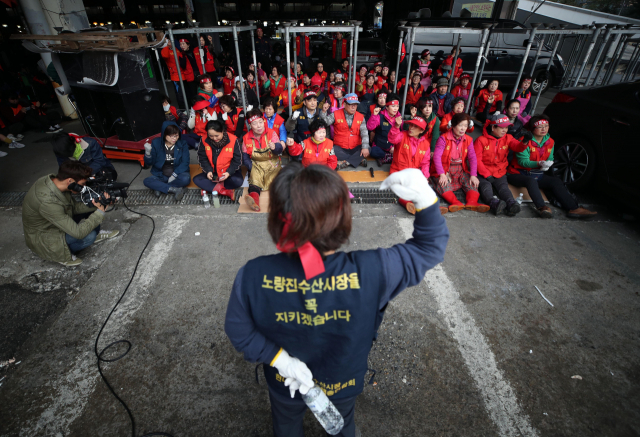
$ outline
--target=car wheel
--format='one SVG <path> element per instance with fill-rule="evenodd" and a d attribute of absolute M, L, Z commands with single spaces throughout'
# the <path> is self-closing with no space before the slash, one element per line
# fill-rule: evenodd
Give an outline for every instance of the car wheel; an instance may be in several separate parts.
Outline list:
<path fill-rule="evenodd" d="M 533 74 L 535 75 L 531 87 L 531 91 L 533 95 L 537 95 L 539 93 L 544 93 L 549 88 L 553 78 L 552 73 L 547 73 L 546 70 L 541 70 Z"/>
<path fill-rule="evenodd" d="M 555 145 L 554 152 L 554 158 L 553 173 L 558 177 L 571 189 L 578 189 L 586 187 L 591 181 L 595 172 L 596 162 L 595 148 L 588 142 L 580 138 L 570 138 Z"/>

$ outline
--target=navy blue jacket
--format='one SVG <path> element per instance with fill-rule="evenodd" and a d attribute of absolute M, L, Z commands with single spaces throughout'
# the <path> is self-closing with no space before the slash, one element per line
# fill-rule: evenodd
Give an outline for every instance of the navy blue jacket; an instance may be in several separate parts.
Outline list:
<path fill-rule="evenodd" d="M 433 112 L 437 114 L 439 107 L 442 103 L 444 106 L 444 113 L 447 114 L 452 111 L 452 102 L 455 97 L 451 93 L 447 92 L 441 100 L 437 92 L 429 96 L 434 103 L 433 108 Z"/>
<path fill-rule="evenodd" d="M 166 121 L 162 123 L 161 136 L 152 140 L 152 147 L 151 158 L 145 154 L 144 158 L 145 166 L 151 166 L 151 172 L 154 176 L 161 177 L 163 176 L 162 168 L 166 160 L 166 155 L 164 141 L 164 133 L 167 126 L 172 125 L 178 127 L 176 123 L 172 121 Z M 189 172 L 190 158 L 187 141 L 181 139 L 181 135 L 175 145 L 174 158 L 174 176 L 177 177 L 180 173 Z"/>
<path fill-rule="evenodd" d="M 266 256 L 254 259 L 241 268 L 235 279 L 226 314 L 225 331 L 236 349 L 244 354 L 246 360 L 265 363 L 265 374 L 270 388 L 284 395 L 289 395 L 283 379 L 271 365 L 281 349 L 305 362 L 313 374 L 315 382 L 333 399 L 357 396 L 362 390 L 368 355 L 388 302 L 406 288 L 421 282 L 427 270 L 442 262 L 449 236 L 446 224 L 437 204 L 416 213 L 413 237 L 406 242 L 386 249 L 334 253 L 325 258 L 325 272 L 306 282 L 300 259 L 284 254 Z M 322 292 L 317 291 L 323 285 Z"/>
<path fill-rule="evenodd" d="M 92 174 L 94 175 L 103 169 L 115 172 L 115 168 L 109 159 L 104 154 L 101 146 L 95 138 L 87 137 L 82 137 L 83 140 L 88 143 L 88 147 L 78 161 L 92 168 Z M 62 157 L 56 155 L 57 161 L 59 166 L 65 161 L 66 161 L 70 158 Z"/>

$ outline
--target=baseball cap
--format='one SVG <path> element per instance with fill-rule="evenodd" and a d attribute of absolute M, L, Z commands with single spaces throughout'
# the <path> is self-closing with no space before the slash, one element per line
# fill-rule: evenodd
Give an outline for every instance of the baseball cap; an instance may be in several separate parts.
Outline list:
<path fill-rule="evenodd" d="M 449 64 L 444 64 L 440 67 L 444 70 L 451 70 L 451 65 Z"/>
<path fill-rule="evenodd" d="M 354 93 L 350 93 L 345 96 L 345 100 L 344 103 L 347 104 L 359 104 L 358 96 Z"/>
<path fill-rule="evenodd" d="M 322 84 L 322 80 L 319 76 L 315 75 L 311 78 L 311 85 L 315 85 L 319 86 Z"/>
<path fill-rule="evenodd" d="M 508 117 L 504 114 L 495 114 L 490 117 L 490 120 L 489 124 L 493 126 L 506 127 L 510 126 L 512 123 L 510 122 Z"/>
<path fill-rule="evenodd" d="M 304 100 L 307 100 L 311 98 L 317 98 L 317 94 L 313 91 L 309 90 L 307 90 L 304 95 Z"/>
<path fill-rule="evenodd" d="M 192 108 L 193 109 L 196 111 L 201 110 L 209 106 L 209 102 L 206 100 L 202 100 L 195 103 Z"/>
<path fill-rule="evenodd" d="M 425 130 L 427 125 L 426 121 L 421 117 L 417 116 L 405 122 L 406 123 L 413 124 L 423 130 Z"/>

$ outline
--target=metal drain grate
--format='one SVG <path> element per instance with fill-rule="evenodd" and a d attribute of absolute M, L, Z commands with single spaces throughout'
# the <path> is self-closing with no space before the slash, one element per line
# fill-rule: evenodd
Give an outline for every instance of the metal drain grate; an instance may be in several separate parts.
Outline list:
<path fill-rule="evenodd" d="M 185 205 L 199 205 L 203 204 L 200 190 L 188 189 L 183 198 L 180 202 L 176 202 L 173 195 L 161 195 L 158 199 L 151 190 L 129 190 L 127 199 L 126 200 L 127 205 L 146 206 L 164 205 L 168 206 Z M 219 196 L 221 206 L 230 206 L 237 205 L 239 198 L 242 194 L 242 190 L 236 190 L 236 200 L 232 201 L 229 197 L 223 196 Z"/>
<path fill-rule="evenodd" d="M 398 202 L 398 197 L 390 190 L 380 190 L 376 188 L 350 188 L 350 191 L 353 195 L 352 203 L 361 204 L 393 204 Z"/>
<path fill-rule="evenodd" d="M 8 207 L 21 206 L 24 198 L 27 193 L 25 192 L 2 192 L 0 195 L 0 207 Z"/>

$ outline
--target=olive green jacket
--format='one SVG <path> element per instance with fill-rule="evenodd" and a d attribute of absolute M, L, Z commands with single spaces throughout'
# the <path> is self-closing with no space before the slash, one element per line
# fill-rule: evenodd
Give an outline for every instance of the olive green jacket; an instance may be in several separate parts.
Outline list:
<path fill-rule="evenodd" d="M 83 239 L 103 221 L 104 213 L 94 207 L 87 206 L 80 202 L 74 201 L 70 192 L 61 192 L 52 181 L 53 175 L 49 175 L 38 179 L 25 196 L 22 207 L 22 216 L 25 240 L 28 247 L 35 253 L 43 259 L 56 262 L 72 261 L 72 255 L 65 240 L 65 233 L 77 239 Z M 95 211 L 82 224 L 77 224 L 73 219 L 73 215 L 85 213 Z"/>

